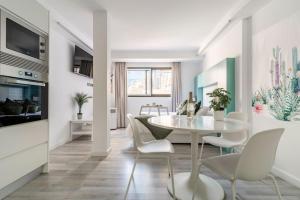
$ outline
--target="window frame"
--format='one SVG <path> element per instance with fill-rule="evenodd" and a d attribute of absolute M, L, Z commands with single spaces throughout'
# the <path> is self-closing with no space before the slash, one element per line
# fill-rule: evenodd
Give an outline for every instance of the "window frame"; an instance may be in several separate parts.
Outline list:
<path fill-rule="evenodd" d="M 172 67 L 128 67 L 126 71 L 126 75 L 128 72 L 128 70 L 145 70 L 146 75 L 145 82 L 146 92 L 148 87 L 148 83 L 147 70 L 151 71 L 150 72 L 150 94 L 140 95 L 142 94 L 138 95 L 134 94 L 134 95 L 127 94 L 127 97 L 171 97 L 171 93 L 169 94 L 153 94 L 152 79 L 153 78 L 152 71 L 155 70 L 171 70 L 171 74 L 172 72 Z M 127 86 L 128 88 L 128 83 Z"/>

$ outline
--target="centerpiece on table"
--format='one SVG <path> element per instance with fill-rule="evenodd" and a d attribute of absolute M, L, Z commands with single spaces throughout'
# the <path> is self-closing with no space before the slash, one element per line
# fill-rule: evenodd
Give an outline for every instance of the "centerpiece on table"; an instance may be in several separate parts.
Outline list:
<path fill-rule="evenodd" d="M 206 94 L 213 99 L 210 100 L 210 109 L 213 109 L 214 113 L 214 119 L 218 121 L 223 121 L 224 119 L 224 111 L 230 103 L 231 99 L 229 96 L 231 94 L 223 88 L 218 88 L 214 90 L 212 91 L 214 92 L 208 93 Z"/>
<path fill-rule="evenodd" d="M 81 120 L 83 115 L 82 110 L 82 106 L 86 103 L 88 103 L 88 99 L 93 97 L 89 96 L 87 95 L 89 94 L 81 93 L 76 93 L 75 97 L 74 98 L 74 99 L 78 106 L 79 110 L 79 112 L 77 114 L 77 119 L 80 120 Z"/>

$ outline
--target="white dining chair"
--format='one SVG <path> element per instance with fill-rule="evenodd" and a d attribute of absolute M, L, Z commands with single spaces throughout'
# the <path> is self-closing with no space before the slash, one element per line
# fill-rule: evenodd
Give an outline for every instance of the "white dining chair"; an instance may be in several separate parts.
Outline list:
<path fill-rule="evenodd" d="M 249 141 L 245 146 L 241 154 L 237 154 L 237 153 L 203 159 L 200 163 L 199 168 L 203 165 L 225 178 L 231 181 L 232 195 L 232 199 L 236 200 L 236 180 L 253 181 L 260 181 L 268 176 L 272 179 L 276 192 L 278 196 L 278 199 L 282 199 L 280 191 L 277 182 L 275 178 L 270 172 L 274 163 L 277 147 L 284 130 L 283 128 L 274 129 L 263 131 L 252 136 Z"/>
<path fill-rule="evenodd" d="M 203 150 L 205 143 L 212 144 L 210 145 L 218 146 L 220 149 L 220 155 L 223 155 L 222 148 L 236 148 L 244 146 L 248 139 L 248 131 L 246 130 L 244 131 L 233 132 L 227 133 L 222 133 L 220 137 L 216 136 L 206 136 L 202 137 L 202 144 L 200 152 L 200 161 L 202 158 Z M 233 119 L 238 120 L 243 122 L 247 122 L 247 117 L 245 113 L 239 112 L 230 112 L 227 116 L 228 119 Z"/>
<path fill-rule="evenodd" d="M 127 117 L 129 120 L 130 125 L 132 129 L 135 144 L 137 149 L 137 153 L 135 158 L 134 163 L 130 177 L 127 187 L 124 200 L 125 199 L 126 200 L 129 190 L 131 181 L 132 181 L 135 169 L 138 159 L 142 158 L 144 156 L 148 158 L 148 157 L 161 158 L 165 158 L 167 159 L 169 175 L 171 177 L 172 189 L 172 195 L 175 200 L 175 191 L 174 182 L 173 169 L 171 160 L 171 156 L 174 152 L 174 150 L 173 146 L 170 141 L 166 140 L 168 139 L 155 140 L 147 142 L 144 142 L 141 138 L 138 131 L 135 120 L 132 114 L 127 114 Z"/>

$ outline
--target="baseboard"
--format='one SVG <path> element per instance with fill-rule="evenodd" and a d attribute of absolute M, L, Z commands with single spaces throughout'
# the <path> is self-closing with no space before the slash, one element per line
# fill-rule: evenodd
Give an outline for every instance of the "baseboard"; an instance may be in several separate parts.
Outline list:
<path fill-rule="evenodd" d="M 106 152 L 93 152 L 92 151 L 91 156 L 98 157 L 105 157 L 109 155 L 111 153 L 112 149 L 113 148 L 109 147 Z"/>
<path fill-rule="evenodd" d="M 73 136 L 73 138 L 69 137 L 71 138 L 66 138 L 66 139 L 59 142 L 49 148 L 50 152 L 51 151 L 65 144 L 74 140 L 75 139 L 79 138 L 81 136 L 79 135 L 77 136 Z"/>
<path fill-rule="evenodd" d="M 3 199 L 14 192 L 15 191 L 23 186 L 27 183 L 39 176 L 42 172 L 43 165 L 28 174 L 24 176 L 12 183 L 0 190 L 0 200 Z"/>
<path fill-rule="evenodd" d="M 58 143 L 57 143 L 53 146 L 49 147 L 49 151 L 51 151 L 59 147 L 60 146 L 61 146 L 67 143 L 69 140 L 65 140 L 67 141 L 62 141 Z"/>
<path fill-rule="evenodd" d="M 276 167 L 273 167 L 272 172 L 273 173 L 277 176 L 281 178 L 291 184 L 299 188 L 300 188 L 300 179 L 285 171 Z"/>

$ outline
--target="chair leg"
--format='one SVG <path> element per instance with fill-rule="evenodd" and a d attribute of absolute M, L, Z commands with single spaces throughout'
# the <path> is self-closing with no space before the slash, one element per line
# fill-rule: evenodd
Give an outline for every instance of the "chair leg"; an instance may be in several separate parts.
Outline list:
<path fill-rule="evenodd" d="M 199 159 L 201 162 L 203 151 L 204 146 L 205 142 L 204 139 L 202 139 L 202 143 L 200 153 Z"/>
<path fill-rule="evenodd" d="M 269 178 L 270 176 L 272 180 L 277 194 L 278 195 L 278 199 L 281 200 L 282 200 L 282 197 L 280 192 L 279 187 L 277 183 L 276 178 L 272 175 L 270 173 Z"/>
<path fill-rule="evenodd" d="M 231 181 L 231 185 L 232 195 L 232 200 L 236 200 L 236 180 L 232 180 L 234 181 Z"/>
<path fill-rule="evenodd" d="M 171 177 L 171 172 L 169 162 L 168 163 L 168 176 Z"/>
<path fill-rule="evenodd" d="M 168 166 L 171 179 L 172 187 L 172 191 L 173 199 L 175 200 L 176 198 L 175 194 L 175 190 L 174 179 L 173 168 L 171 160 L 171 156 L 168 156 Z"/>
<path fill-rule="evenodd" d="M 138 158 L 139 155 L 137 153 L 135 160 L 134 159 L 134 164 L 132 170 L 129 181 L 127 186 L 125 195 L 124 200 L 128 199 L 127 198 L 128 192 L 129 192 L 130 184 L 133 178 L 134 173 Z"/>

